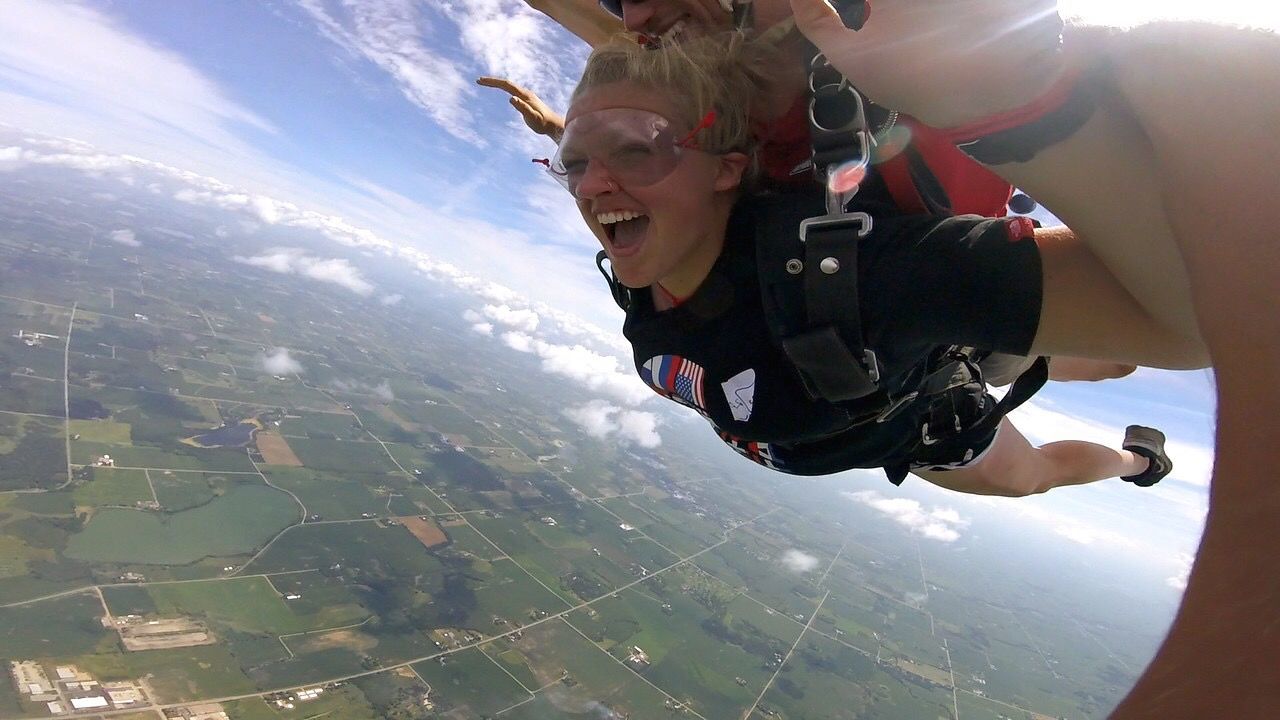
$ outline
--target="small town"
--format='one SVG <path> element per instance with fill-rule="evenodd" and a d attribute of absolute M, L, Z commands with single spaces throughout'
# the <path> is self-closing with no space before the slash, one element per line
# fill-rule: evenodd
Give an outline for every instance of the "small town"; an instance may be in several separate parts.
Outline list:
<path fill-rule="evenodd" d="M 82 671 L 73 665 L 48 666 L 35 661 L 25 660 L 10 662 L 10 675 L 17 690 L 34 704 L 43 704 L 51 716 L 61 716 L 98 711 L 141 708 L 151 705 L 150 695 L 142 682 L 100 682 L 90 674 Z"/>

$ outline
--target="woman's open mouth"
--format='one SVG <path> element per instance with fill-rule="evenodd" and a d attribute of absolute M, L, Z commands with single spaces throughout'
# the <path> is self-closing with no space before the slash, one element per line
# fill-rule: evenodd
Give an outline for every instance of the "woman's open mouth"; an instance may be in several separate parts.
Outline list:
<path fill-rule="evenodd" d="M 596 218 L 603 228 L 608 239 L 612 256 L 624 256 L 632 254 L 638 250 L 646 235 L 649 225 L 649 216 L 634 211 L 624 210 L 597 214 Z"/>

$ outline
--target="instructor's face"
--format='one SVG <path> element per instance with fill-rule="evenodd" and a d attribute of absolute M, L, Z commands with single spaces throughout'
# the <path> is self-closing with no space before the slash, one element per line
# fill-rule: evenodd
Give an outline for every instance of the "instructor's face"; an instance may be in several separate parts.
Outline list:
<path fill-rule="evenodd" d="M 729 29 L 731 25 L 730 14 L 725 11 L 718 0 L 624 0 L 621 4 L 624 25 L 628 30 L 667 40 L 681 34 L 695 34 L 700 35 Z"/>

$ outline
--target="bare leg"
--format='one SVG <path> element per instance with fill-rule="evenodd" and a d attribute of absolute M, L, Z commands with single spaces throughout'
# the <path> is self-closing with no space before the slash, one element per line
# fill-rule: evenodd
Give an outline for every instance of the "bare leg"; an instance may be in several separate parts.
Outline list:
<path fill-rule="evenodd" d="M 1059 356 L 1051 359 L 1049 370 L 1049 379 L 1055 381 L 1096 381 L 1121 378 L 1129 375 L 1136 371 L 1136 365 L 1117 362 L 1102 361 L 1080 358 Z"/>
<path fill-rule="evenodd" d="M 1127 450 L 1118 450 L 1085 441 L 1058 441 L 1035 448 L 1008 419 L 1004 419 L 992 447 L 975 465 L 950 471 L 916 471 L 917 475 L 940 487 L 965 493 L 1017 497 L 1044 492 L 1058 486 L 1084 484 L 1112 477 L 1139 475 L 1148 468 L 1148 460 Z"/>
<path fill-rule="evenodd" d="M 1136 371 L 1136 366 L 1126 363 L 1065 356 L 1049 357 L 1049 380 L 1062 382 L 1073 381 L 1097 381 L 1124 377 Z M 1009 385 L 1030 368 L 1036 358 L 998 353 L 992 353 L 979 363 L 985 382 L 998 388 Z"/>

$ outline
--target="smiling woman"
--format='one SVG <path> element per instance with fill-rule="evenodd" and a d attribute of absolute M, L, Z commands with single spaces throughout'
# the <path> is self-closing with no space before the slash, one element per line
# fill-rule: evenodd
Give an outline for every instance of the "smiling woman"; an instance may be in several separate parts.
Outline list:
<path fill-rule="evenodd" d="M 749 110 L 771 87 L 772 46 L 734 33 L 670 42 L 653 51 L 622 42 L 593 51 L 568 113 L 559 151 L 549 167 L 573 194 L 608 258 L 611 291 L 627 316 L 624 326 L 639 376 L 660 395 L 698 411 L 729 446 L 762 465 L 791 474 L 822 475 L 860 467 L 882 467 L 896 485 L 911 472 L 948 489 L 981 494 L 1024 495 L 1116 476 L 1144 486 L 1156 483 L 1171 470 L 1160 432 L 1131 425 L 1122 450 L 1071 440 L 1034 449 L 1002 415 L 1036 390 L 1034 371 L 1000 404 L 985 391 L 981 373 L 965 347 L 1025 356 L 1033 347 L 1070 353 L 1084 343 L 1057 309 L 1068 299 L 1075 315 L 1087 306 L 1128 326 L 1153 326 L 1069 234 L 1033 234 L 1029 224 L 968 217 L 908 216 L 871 196 L 823 203 L 817 186 L 745 195 L 754 146 Z M 1132 328 L 1105 350 L 1153 361 L 1184 358 L 1178 339 L 1155 330 L 1136 330 L 1148 340 L 1126 347 Z"/>

